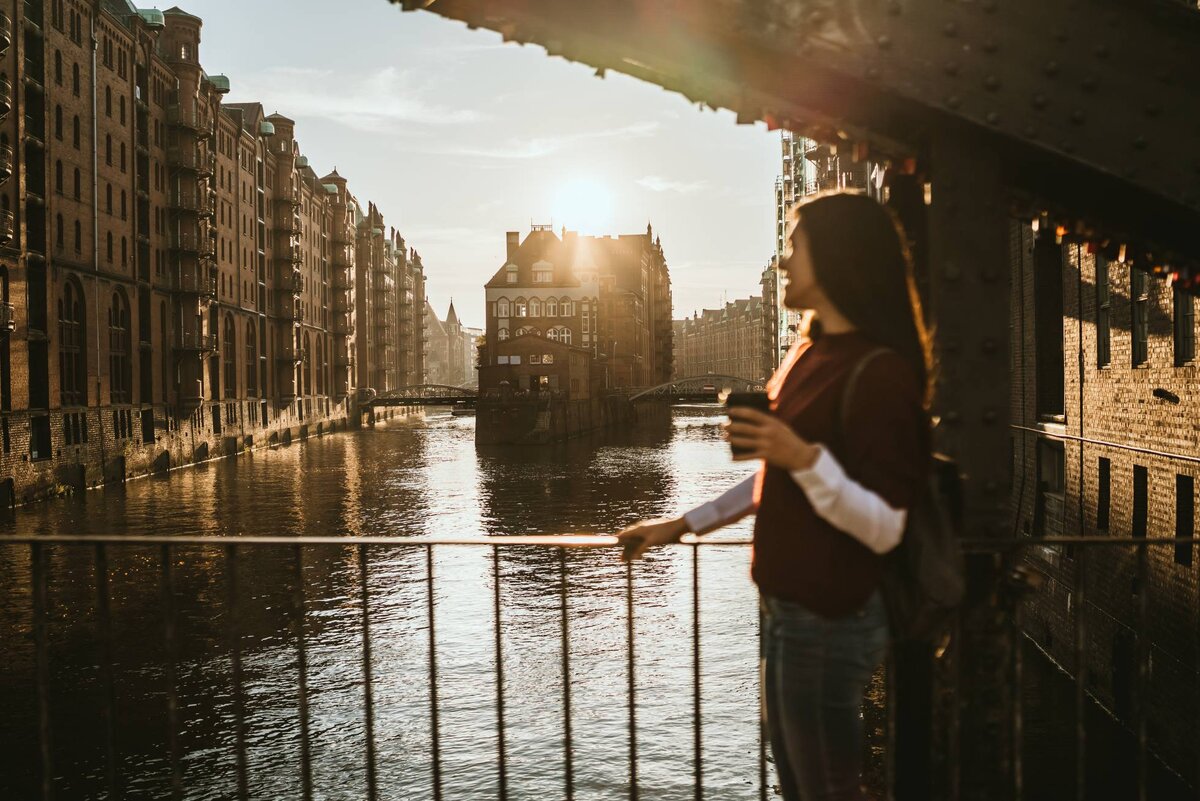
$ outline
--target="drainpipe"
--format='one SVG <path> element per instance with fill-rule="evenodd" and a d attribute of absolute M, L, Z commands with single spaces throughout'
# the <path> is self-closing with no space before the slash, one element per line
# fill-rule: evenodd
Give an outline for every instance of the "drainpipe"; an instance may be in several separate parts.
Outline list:
<path fill-rule="evenodd" d="M 90 15 L 91 63 L 90 82 L 91 96 L 93 157 L 92 163 L 93 202 L 92 206 L 93 228 L 93 264 L 95 283 L 94 312 L 95 350 L 97 367 L 96 394 L 97 417 L 100 440 L 101 466 L 105 464 L 104 447 L 104 422 L 101 410 L 101 386 L 100 375 L 101 367 L 100 344 L 101 340 L 100 333 L 101 324 L 100 309 L 99 226 L 98 165 L 97 76 L 97 58 L 98 40 L 95 27 L 95 12 Z"/>

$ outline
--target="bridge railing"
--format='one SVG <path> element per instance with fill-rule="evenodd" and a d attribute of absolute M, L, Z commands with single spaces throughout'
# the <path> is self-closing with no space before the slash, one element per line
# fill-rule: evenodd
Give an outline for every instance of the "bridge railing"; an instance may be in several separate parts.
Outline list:
<path fill-rule="evenodd" d="M 201 651 L 184 637 L 198 622 L 179 618 L 177 581 L 191 571 L 203 570 L 217 592 L 219 616 L 202 624 L 224 630 L 210 645 L 223 642 L 229 670 L 227 730 L 232 730 L 231 796 L 249 798 L 253 767 L 247 753 L 263 733 L 249 731 L 246 628 L 264 614 L 265 599 L 241 581 L 249 567 L 241 563 L 270 549 L 290 551 L 292 585 L 288 617 L 295 663 L 301 799 L 322 795 L 314 786 L 314 726 L 310 709 L 310 647 L 321 642 L 312 613 L 311 568 L 334 563 L 353 572 L 353 593 L 338 603 L 358 607 L 357 643 L 338 638 L 339 660 L 357 651 L 361 705 L 357 712 L 366 798 L 395 797 L 450 798 L 442 723 L 442 663 L 436 583 L 448 580 L 459 592 L 466 588 L 459 576 L 436 574 L 435 551 L 464 548 L 491 551 L 491 621 L 475 621 L 478 632 L 458 636 L 487 637 L 493 648 L 491 676 L 474 678 L 494 682 L 494 769 L 498 797 L 509 798 L 512 786 L 504 639 L 507 626 L 526 625 L 505 616 L 501 554 L 530 549 L 553 552 L 557 575 L 543 576 L 544 589 L 552 590 L 558 610 L 557 654 L 561 696 L 561 794 L 569 800 L 577 790 L 572 664 L 572 585 L 598 580 L 592 563 L 568 564 L 568 550 L 617 548 L 614 536 L 558 536 L 432 538 L 352 537 L 18 537 L 0 538 L 0 559 L 15 568 L 22 550 L 29 559 L 30 633 L 36 655 L 28 682 L 36 696 L 36 721 L 28 721 L 38 743 L 37 795 L 54 798 L 62 771 L 56 744 L 93 733 L 56 729 L 52 709 L 57 684 L 51 672 L 64 644 L 51 641 L 63 624 L 49 604 L 55 563 L 64 552 L 90 551 L 94 618 L 72 633 L 72 646 L 96 649 L 105 765 L 100 775 L 110 798 L 119 798 L 130 779 L 120 748 L 134 733 L 119 730 L 124 717 L 116 702 L 114 628 L 111 553 L 141 553 L 141 568 L 157 573 L 161 630 L 141 632 L 141 637 L 161 640 L 161 671 L 142 671 L 140 682 L 159 683 L 168 726 L 160 760 L 168 772 L 160 796 L 183 797 L 184 788 L 215 777 L 185 776 L 184 735 L 198 711 L 180 702 L 181 677 L 194 675 Z M 1073 600 L 1066 614 L 1072 634 L 1071 754 L 1059 762 L 1053 782 L 1068 789 L 1058 797 L 1098 797 L 1086 774 L 1089 740 L 1088 640 L 1091 622 L 1109 615 L 1090 596 L 1096 583 L 1131 569 L 1141 590 L 1132 617 L 1119 623 L 1133 640 L 1136 658 L 1132 728 L 1134 745 L 1110 771 L 1126 768 L 1130 787 L 1118 797 L 1145 799 L 1152 763 L 1147 712 L 1150 645 L 1148 623 L 1151 553 L 1194 551 L 1199 539 L 1065 538 L 966 542 L 967 550 L 978 558 L 1012 560 L 1014 584 L 1030 585 L 1022 572 L 1042 575 L 1044 588 L 1069 578 Z M 426 695 L 429 763 L 425 777 L 407 779 L 423 786 L 383 786 L 379 777 L 376 690 L 379 674 L 390 666 L 374 656 L 373 627 L 390 621 L 375 609 L 380 581 L 395 582 L 395 565 L 382 563 L 382 555 L 401 550 L 421 556 L 407 564 L 424 591 L 405 613 L 427 636 L 427 680 L 424 687 L 406 686 L 410 698 Z M 668 774 L 689 771 L 692 797 L 700 800 L 706 792 L 704 696 L 702 692 L 701 552 L 713 548 L 745 548 L 750 540 L 689 538 L 681 546 L 687 549 L 690 646 L 690 756 L 685 760 L 675 753 Z M 639 693 L 636 574 L 646 569 L 642 562 L 621 565 L 624 614 L 602 624 L 623 627 L 624 675 L 610 677 L 619 684 L 625 730 L 624 753 L 626 780 L 620 792 L 635 800 L 648 787 L 640 769 L 638 714 L 645 700 Z M 936 671 L 935 698 L 951 698 L 949 719 L 943 722 L 948 753 L 945 775 L 924 778 L 939 797 L 960 797 L 960 714 L 971 701 L 958 695 L 962 644 L 952 640 L 947 656 L 953 667 Z M 1021 650 L 1014 648 L 1009 665 L 1016 688 L 1007 723 L 1016 747 L 1013 775 L 1020 778 L 1023 707 Z M 747 794 L 765 800 L 771 794 L 765 742 L 760 724 L 755 759 L 743 766 Z M 890 773 L 902 777 L 906 766 L 894 764 L 898 749 L 912 744 L 874 738 L 869 744 L 874 754 L 887 753 Z M 1026 601 L 1020 600 L 1004 623 L 1014 641 L 1021 637 Z M 888 780 L 875 774 L 877 787 Z M 1193 648 L 1198 634 L 1192 620 Z M 197 743 L 208 752 L 215 744 Z"/>

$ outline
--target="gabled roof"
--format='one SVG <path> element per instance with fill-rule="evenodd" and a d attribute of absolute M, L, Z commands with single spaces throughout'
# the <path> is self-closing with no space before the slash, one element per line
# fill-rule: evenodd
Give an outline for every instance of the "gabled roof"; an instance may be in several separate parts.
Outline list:
<path fill-rule="evenodd" d="M 426 297 L 425 306 L 425 314 L 426 324 L 431 333 L 443 337 L 448 336 L 445 326 L 438 318 L 435 311 Z"/>
<path fill-rule="evenodd" d="M 446 324 L 453 324 L 457 325 L 460 323 L 456 313 L 453 300 L 451 300 L 446 320 Z"/>

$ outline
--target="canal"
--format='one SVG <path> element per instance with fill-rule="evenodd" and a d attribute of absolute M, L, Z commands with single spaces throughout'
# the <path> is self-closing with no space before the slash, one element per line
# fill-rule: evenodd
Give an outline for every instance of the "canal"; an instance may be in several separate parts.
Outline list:
<path fill-rule="evenodd" d="M 536 449 L 475 449 L 473 419 L 438 411 L 364 431 L 329 436 L 21 509 L 0 526 L 0 533 L 341 536 L 430 536 L 609 533 L 642 518 L 672 514 L 718 494 L 754 469 L 730 461 L 716 425 L 722 418 L 715 407 L 677 408 L 670 427 Z M 561 798 L 564 772 L 559 560 L 557 549 L 511 547 L 499 549 L 508 791 L 513 799 Z M 495 798 L 498 789 L 492 550 L 446 547 L 434 550 L 441 767 L 446 798 Z M 432 799 L 426 552 L 413 549 L 372 549 L 369 586 L 377 775 L 382 799 Z M 578 799 L 611 799 L 625 795 L 629 776 L 624 568 L 613 551 L 567 551 L 574 787 Z M 294 599 L 296 564 L 292 548 L 243 548 L 238 573 L 248 781 L 253 799 L 299 798 L 301 793 L 300 716 Z M 758 799 L 757 608 L 746 547 L 700 549 L 703 781 L 708 798 Z M 306 550 L 303 567 L 312 779 L 316 799 L 357 799 L 366 797 L 359 569 L 354 550 Z M 689 548 L 656 552 L 635 568 L 638 779 L 645 798 L 692 798 L 692 556 Z M 178 547 L 173 565 L 182 793 L 188 799 L 236 798 L 234 701 L 223 551 Z M 165 638 L 158 548 L 109 548 L 117 782 L 127 797 L 171 797 Z M 107 798 L 107 744 L 91 549 L 58 547 L 49 550 L 48 640 L 56 798 Z M 38 714 L 28 548 L 0 547 L 0 749 L 0 799 L 39 797 Z M 1026 798 L 1064 798 L 1070 788 L 1069 682 L 1043 663 L 1026 659 Z M 1121 759 L 1121 737 L 1099 713 L 1091 722 L 1099 783 Z M 877 679 L 869 728 L 881 728 Z M 877 778 L 882 765 L 876 736 L 871 771 Z M 717 536 L 748 536 L 746 521 Z"/>

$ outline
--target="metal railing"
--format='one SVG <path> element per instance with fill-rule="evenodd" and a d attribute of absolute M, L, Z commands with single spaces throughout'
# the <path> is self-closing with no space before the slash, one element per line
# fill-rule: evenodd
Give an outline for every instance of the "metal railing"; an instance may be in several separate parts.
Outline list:
<path fill-rule="evenodd" d="M 223 615 L 231 668 L 237 798 L 248 798 L 250 784 L 242 623 L 245 602 L 238 581 L 238 565 L 245 552 L 284 547 L 292 549 L 291 607 L 297 672 L 301 796 L 307 801 L 314 796 L 308 678 L 308 647 L 304 624 L 306 604 L 305 554 L 353 551 L 356 564 L 361 656 L 361 711 L 365 745 L 363 756 L 368 799 L 393 796 L 380 788 L 377 774 L 372 640 L 371 555 L 398 549 L 423 550 L 424 615 L 428 638 L 429 779 L 434 800 L 445 798 L 439 714 L 439 667 L 434 549 L 443 548 L 490 548 L 496 721 L 496 773 L 500 799 L 509 798 L 501 557 L 503 549 L 518 547 L 556 548 L 562 715 L 562 798 L 573 799 L 576 788 L 572 718 L 570 580 L 566 555 L 568 549 L 615 549 L 619 543 L 610 536 L 523 536 L 450 538 L 332 537 L 17 536 L 0 538 L 0 548 L 28 548 L 31 564 L 30 583 L 41 794 L 46 799 L 54 797 L 54 732 L 52 728 L 48 596 L 49 551 L 59 548 L 92 548 L 97 642 L 109 797 L 120 797 L 121 766 L 116 747 L 113 636 L 108 557 L 112 549 L 157 547 L 164 652 L 165 708 L 169 728 L 165 747 L 173 798 L 182 798 L 182 709 L 179 699 L 180 645 L 175 586 L 179 550 L 216 549 L 222 553 L 225 584 Z M 1073 629 L 1074 791 L 1069 797 L 1086 797 L 1087 713 L 1087 624 L 1099 607 L 1090 599 L 1089 552 L 1133 551 L 1140 590 L 1130 631 L 1136 639 L 1137 664 L 1134 717 L 1136 799 L 1146 799 L 1150 761 L 1146 706 L 1149 651 L 1147 624 L 1151 548 L 1196 548 L 1200 539 L 1167 538 L 1063 537 L 1050 539 L 964 540 L 968 557 L 1003 561 L 1012 571 L 999 571 L 1001 583 L 1031 585 L 1021 571 L 1041 573 L 1048 582 L 1062 581 L 1069 571 L 1074 600 L 1068 616 Z M 749 539 L 700 539 L 688 536 L 681 545 L 690 549 L 691 782 L 695 799 L 705 796 L 703 753 L 704 725 L 701 687 L 700 548 L 748 547 Z M 626 768 L 628 798 L 639 799 L 638 698 L 634 579 L 637 564 L 623 565 Z M 940 797 L 959 799 L 961 775 L 955 759 L 962 733 L 957 710 L 944 722 L 951 758 Z M 765 740 L 760 724 L 757 763 L 758 798 L 770 796 Z M 1023 715 L 1019 693 L 1008 711 L 1013 742 L 1020 743 Z M 1020 600 L 1006 625 L 1014 640 L 1021 639 Z M 1022 797 L 1020 746 L 1013 763 L 1015 798 Z M 1012 667 L 1017 687 L 1021 684 L 1022 661 L 1015 647 Z M 949 671 L 952 693 L 960 692 L 957 668 Z M 955 643 L 961 642 L 961 621 L 957 622 Z M 889 726 L 888 754 L 895 749 Z"/>

